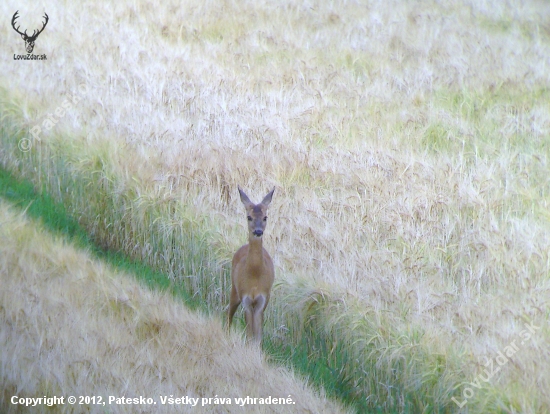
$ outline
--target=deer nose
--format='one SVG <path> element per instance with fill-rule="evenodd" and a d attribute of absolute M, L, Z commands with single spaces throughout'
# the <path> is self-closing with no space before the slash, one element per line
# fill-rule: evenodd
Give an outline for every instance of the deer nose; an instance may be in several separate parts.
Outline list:
<path fill-rule="evenodd" d="M 262 236 L 263 235 L 263 231 L 259 229 L 255 230 L 254 230 L 253 234 L 258 237 Z"/>

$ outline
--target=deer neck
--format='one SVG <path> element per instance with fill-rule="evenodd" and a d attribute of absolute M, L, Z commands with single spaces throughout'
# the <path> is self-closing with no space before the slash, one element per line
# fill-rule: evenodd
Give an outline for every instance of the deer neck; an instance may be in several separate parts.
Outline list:
<path fill-rule="evenodd" d="M 249 237 L 249 249 L 247 259 L 247 265 L 251 267 L 263 267 L 264 262 L 263 259 L 263 251 L 262 238 L 258 238 L 251 235 Z"/>

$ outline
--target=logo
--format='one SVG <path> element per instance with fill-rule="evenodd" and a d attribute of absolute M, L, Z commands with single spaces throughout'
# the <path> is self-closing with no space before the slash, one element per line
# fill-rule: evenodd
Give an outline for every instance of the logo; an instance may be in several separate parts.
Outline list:
<path fill-rule="evenodd" d="M 40 35 L 46 26 L 49 20 L 48 14 L 44 13 L 44 18 L 45 20 L 41 29 L 39 30 L 34 30 L 32 35 L 30 37 L 27 33 L 27 29 L 23 32 L 19 31 L 20 25 L 16 26 L 16 21 L 19 16 L 17 10 L 12 19 L 11 23 L 14 30 L 19 34 L 20 34 L 25 43 L 25 47 L 28 54 L 30 55 L 33 51 L 37 37 Z M 32 55 L 32 59 L 46 59 L 45 55 L 41 55 L 41 57 L 33 57 L 37 55 Z M 17 56 L 21 59 L 28 59 L 28 57 L 24 57 L 20 55 Z M 16 55 L 14 55 L 14 59 L 16 59 Z"/>

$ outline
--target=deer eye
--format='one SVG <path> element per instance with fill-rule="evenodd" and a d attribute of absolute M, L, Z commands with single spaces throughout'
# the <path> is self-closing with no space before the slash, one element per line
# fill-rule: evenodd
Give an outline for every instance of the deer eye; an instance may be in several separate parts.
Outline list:
<path fill-rule="evenodd" d="M 252 217 L 250 216 L 247 217 L 248 221 L 252 221 Z"/>
<path fill-rule="evenodd" d="M 267 221 L 267 217 L 266 215 L 263 219 L 263 221 Z"/>

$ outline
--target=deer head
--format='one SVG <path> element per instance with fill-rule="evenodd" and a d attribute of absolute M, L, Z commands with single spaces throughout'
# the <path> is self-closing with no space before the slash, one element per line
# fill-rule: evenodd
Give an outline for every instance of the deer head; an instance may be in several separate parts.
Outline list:
<path fill-rule="evenodd" d="M 245 207 L 247 214 L 248 226 L 250 235 L 257 238 L 261 238 L 265 229 L 267 220 L 267 209 L 271 201 L 274 192 L 274 188 L 270 193 L 268 193 L 260 204 L 253 204 L 248 197 L 240 187 L 238 187 L 240 198 Z"/>
<path fill-rule="evenodd" d="M 45 21 L 41 29 L 39 30 L 34 30 L 31 36 L 27 35 L 27 31 L 23 32 L 19 31 L 19 25 L 15 28 L 16 20 L 18 17 L 18 11 L 16 11 L 12 19 L 12 26 L 17 33 L 19 33 L 25 42 L 25 45 L 27 53 L 32 53 L 34 47 L 34 43 L 39 34 L 43 31 L 47 24 L 49 20 L 49 18 L 47 14 L 44 15 Z"/>

